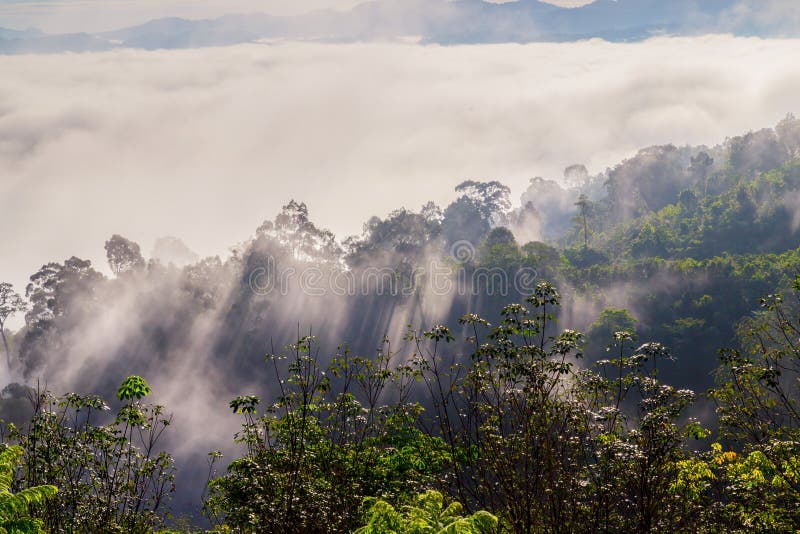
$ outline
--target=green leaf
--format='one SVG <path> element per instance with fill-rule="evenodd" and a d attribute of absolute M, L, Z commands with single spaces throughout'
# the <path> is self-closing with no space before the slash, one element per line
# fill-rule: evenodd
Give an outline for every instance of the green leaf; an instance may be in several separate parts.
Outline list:
<path fill-rule="evenodd" d="M 144 378 L 133 374 L 125 379 L 117 391 L 117 396 L 121 401 L 132 400 L 134 399 L 139 400 L 151 393 L 152 390 Z"/>

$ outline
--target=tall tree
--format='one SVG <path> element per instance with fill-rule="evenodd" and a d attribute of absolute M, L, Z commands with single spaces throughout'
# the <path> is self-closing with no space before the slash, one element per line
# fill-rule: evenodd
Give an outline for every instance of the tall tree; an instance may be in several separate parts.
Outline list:
<path fill-rule="evenodd" d="M 13 290 L 13 286 L 8 283 L 0 283 L 0 333 L 6 354 L 9 372 L 11 369 L 12 364 L 10 351 L 4 330 L 7 320 L 16 313 L 27 310 L 27 304 L 21 296 Z"/>
<path fill-rule="evenodd" d="M 123 273 L 142 269 L 146 265 L 138 244 L 119 235 L 115 234 L 105 244 L 105 248 L 109 265 L 113 273 L 118 276 Z"/>
<path fill-rule="evenodd" d="M 444 212 L 444 218 L 442 222 L 442 232 L 448 244 L 463 240 L 469 241 L 475 244 L 484 239 L 492 227 L 506 222 L 511 210 L 510 188 L 497 181 L 483 182 L 469 180 L 461 183 L 454 190 L 460 194 L 457 200 L 450 204 Z"/>
<path fill-rule="evenodd" d="M 274 221 L 266 221 L 256 230 L 257 237 L 262 237 L 273 241 L 285 248 L 292 257 L 296 260 L 306 261 L 335 262 L 339 260 L 341 253 L 341 249 L 337 242 L 334 234 L 329 230 L 319 227 L 310 220 L 308 206 L 304 203 L 291 200 L 288 204 L 284 205 L 280 213 L 275 217 Z"/>
<path fill-rule="evenodd" d="M 691 157 L 689 169 L 689 173 L 696 185 L 702 184 L 703 195 L 703 199 L 706 198 L 708 191 L 708 180 L 709 174 L 712 169 L 714 162 L 714 160 L 707 152 L 703 151 Z"/>
<path fill-rule="evenodd" d="M 31 306 L 25 317 L 26 323 L 25 334 L 20 344 L 18 356 L 24 367 L 24 373 L 29 373 L 38 366 L 45 364 L 47 360 L 61 354 L 60 332 L 66 332 L 80 324 L 88 310 L 101 303 L 97 293 L 104 279 L 103 275 L 94 270 L 89 260 L 72 257 L 62 263 L 52 262 L 45 265 L 30 277 L 30 282 L 26 288 L 26 296 Z"/>
<path fill-rule="evenodd" d="M 394 265 L 405 258 L 414 261 L 421 259 L 428 245 L 432 243 L 439 234 L 440 228 L 441 210 L 435 204 L 429 203 L 418 213 L 405 209 L 394 210 L 385 220 L 374 216 L 364 226 L 363 235 L 349 238 L 344 242 L 347 249 L 347 260 L 352 266 L 368 264 L 381 266 Z"/>
<path fill-rule="evenodd" d="M 511 208 L 510 193 L 510 188 L 506 186 L 498 181 L 480 182 L 471 180 L 467 180 L 456 186 L 455 191 L 461 194 L 461 199 L 466 199 L 472 203 L 484 219 L 492 225 L 499 223 L 507 215 Z"/>
<path fill-rule="evenodd" d="M 790 113 L 783 120 L 779 122 L 775 129 L 780 140 L 785 146 L 791 157 L 795 158 L 800 157 L 800 120 Z"/>
<path fill-rule="evenodd" d="M 727 141 L 729 152 L 729 162 L 732 168 L 744 176 L 751 176 L 782 166 L 791 156 L 786 144 L 780 141 L 777 133 L 771 129 L 764 129 L 732 138 Z"/>
<path fill-rule="evenodd" d="M 588 235 L 587 214 L 590 202 L 588 198 L 585 194 L 580 194 L 578 201 L 574 204 L 579 207 L 583 223 L 584 231 L 584 248 L 588 250 Z"/>
<path fill-rule="evenodd" d="M 582 164 L 576 164 L 568 166 L 564 171 L 564 183 L 567 188 L 572 189 L 578 189 L 587 185 L 589 181 L 588 169 Z"/>

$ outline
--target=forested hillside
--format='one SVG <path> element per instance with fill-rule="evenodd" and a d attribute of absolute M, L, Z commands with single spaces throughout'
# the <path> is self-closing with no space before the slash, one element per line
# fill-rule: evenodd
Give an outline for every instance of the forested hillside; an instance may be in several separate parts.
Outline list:
<path fill-rule="evenodd" d="M 296 198 L 223 256 L 200 259 L 177 238 L 162 239 L 149 259 L 133 241 L 114 234 L 105 245 L 111 277 L 77 256 L 43 265 L 23 290 L 0 284 L 0 326 L 11 382 L 0 398 L 1 441 L 24 448 L 22 464 L 2 491 L 57 487 L 59 492 L 0 516 L 0 521 L 38 521 L 50 532 L 71 532 L 113 527 L 126 532 L 202 527 L 222 532 L 715 532 L 792 531 L 800 527 L 800 435 L 800 121 L 790 114 L 775 127 L 729 138 L 717 146 L 653 146 L 594 176 L 578 163 L 556 180 L 534 178 L 517 204 L 502 181 L 468 179 L 456 188 L 454 201 L 445 207 L 425 202 L 419 210 L 403 208 L 365 222 L 362 234 L 338 240 Z M 7 327 L 14 315 L 25 319 L 19 330 Z"/>

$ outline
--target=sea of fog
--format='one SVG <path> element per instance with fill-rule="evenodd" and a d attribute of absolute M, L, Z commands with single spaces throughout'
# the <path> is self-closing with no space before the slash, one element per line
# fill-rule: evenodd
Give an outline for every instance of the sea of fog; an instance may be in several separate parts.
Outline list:
<path fill-rule="evenodd" d="M 223 255 L 292 198 L 308 203 L 313 221 L 342 237 L 360 232 L 364 220 L 402 206 L 416 209 L 429 199 L 445 205 L 454 198 L 453 186 L 466 179 L 500 179 L 520 195 L 531 177 L 559 178 L 565 166 L 583 162 L 594 174 L 650 144 L 717 144 L 730 134 L 773 125 L 789 111 L 800 111 L 800 71 L 788 68 L 800 54 L 800 41 L 709 36 L 696 38 L 658 38 L 635 44 L 612 44 L 596 40 L 576 43 L 442 47 L 402 43 L 353 44 L 269 43 L 183 51 L 120 51 L 101 53 L 0 57 L 0 212 L 4 229 L 0 276 L 22 289 L 28 276 L 44 263 L 77 255 L 104 267 L 103 242 L 114 232 L 140 242 L 146 256 L 158 236 L 177 235 L 202 255 Z"/>

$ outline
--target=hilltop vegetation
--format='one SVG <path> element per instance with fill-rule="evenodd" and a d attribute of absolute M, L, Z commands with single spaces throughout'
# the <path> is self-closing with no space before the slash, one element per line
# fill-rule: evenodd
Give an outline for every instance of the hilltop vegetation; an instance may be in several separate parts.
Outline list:
<path fill-rule="evenodd" d="M 14 314 L 25 314 L 25 326 L 16 332 L 1 328 L 9 366 L 31 384 L 38 377 L 53 390 L 83 392 L 58 396 L 17 383 L 7 386 L 0 401 L 3 441 L 26 450 L 9 490 L 55 486 L 60 490 L 45 502 L 31 502 L 29 514 L 55 533 L 102 528 L 141 533 L 179 523 L 167 504 L 174 484 L 193 487 L 212 529 L 222 532 L 515 532 L 790 531 L 798 526 L 800 308 L 800 121 L 789 115 L 777 127 L 732 138 L 717 147 L 652 147 L 593 177 L 580 164 L 568 168 L 562 183 L 536 178 L 515 209 L 505 184 L 469 180 L 457 187 L 457 199 L 443 209 L 431 203 L 368 220 L 362 234 L 341 241 L 312 221 L 304 203 L 292 201 L 226 258 L 199 259 L 176 239 L 160 243 L 173 262 L 145 259 L 138 244 L 116 234 L 106 243 L 111 279 L 78 257 L 48 264 L 32 276 L 23 298 L 8 284 L 0 286 L 0 327 Z M 186 428 L 236 454 L 232 459 L 215 452 L 181 479 L 165 449 L 195 439 Z M 179 421 L 213 420 L 227 406 L 243 419 L 235 444 Z M 146 375 L 156 393 L 192 383 L 191 395 L 177 395 L 167 408 L 142 403 L 151 386 L 132 375 Z M 114 416 L 104 401 L 117 391 Z"/>

